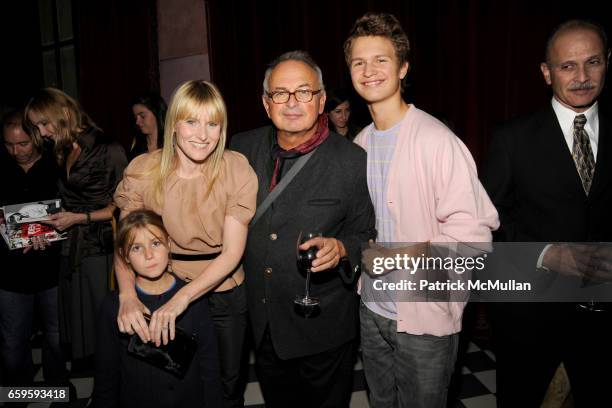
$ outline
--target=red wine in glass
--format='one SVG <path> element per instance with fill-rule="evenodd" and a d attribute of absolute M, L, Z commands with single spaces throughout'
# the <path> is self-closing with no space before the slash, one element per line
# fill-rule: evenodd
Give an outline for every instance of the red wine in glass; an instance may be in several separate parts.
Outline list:
<path fill-rule="evenodd" d="M 297 243 L 297 263 L 300 270 L 306 274 L 305 291 L 304 295 L 296 295 L 294 303 L 304 308 L 305 316 L 309 315 L 308 311 L 320 304 L 318 298 L 310 296 L 310 282 L 312 262 L 316 257 L 318 250 L 317 246 L 312 246 L 305 250 L 299 248 L 302 244 L 314 238 L 323 236 L 318 232 L 300 232 Z"/>

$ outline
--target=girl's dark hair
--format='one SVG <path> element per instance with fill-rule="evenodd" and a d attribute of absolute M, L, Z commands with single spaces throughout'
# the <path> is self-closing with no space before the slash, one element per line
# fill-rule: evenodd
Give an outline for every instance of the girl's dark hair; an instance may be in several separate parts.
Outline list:
<path fill-rule="evenodd" d="M 164 140 L 164 126 L 167 109 L 167 105 L 164 99 L 157 93 L 150 92 L 136 97 L 132 100 L 131 107 L 139 104 L 144 106 L 152 112 L 155 117 L 157 125 L 157 147 L 162 149 Z M 135 144 L 135 139 L 132 144 L 132 148 Z"/>
<path fill-rule="evenodd" d="M 350 98 L 348 92 L 343 88 L 333 88 L 326 91 L 326 97 L 327 97 L 324 109 L 325 112 L 328 113 L 332 111 L 339 105 L 347 101 L 350 103 Z"/>
<path fill-rule="evenodd" d="M 116 255 L 120 256 L 125 261 L 130 248 L 134 241 L 135 237 L 135 232 L 137 229 L 144 228 L 148 230 L 168 247 L 168 234 L 163 224 L 162 217 L 150 210 L 140 209 L 130 213 L 124 218 L 119 221 L 117 228 L 115 243 Z M 152 230 L 151 226 L 156 227 L 164 235 L 159 237 L 157 232 Z"/>

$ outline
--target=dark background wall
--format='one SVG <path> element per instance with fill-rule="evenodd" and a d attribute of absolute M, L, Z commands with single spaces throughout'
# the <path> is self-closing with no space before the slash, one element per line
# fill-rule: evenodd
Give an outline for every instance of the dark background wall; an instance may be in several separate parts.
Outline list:
<path fill-rule="evenodd" d="M 387 11 L 397 16 L 409 36 L 412 50 L 409 83 L 405 98 L 420 108 L 448 121 L 479 161 L 486 151 L 492 127 L 497 123 L 540 107 L 550 99 L 550 93 L 543 80 L 539 68 L 546 39 L 552 28 L 568 18 L 586 18 L 599 22 L 612 32 L 611 15 L 604 12 L 605 2 L 585 1 L 578 2 L 523 0 L 502 1 L 482 0 L 390 0 L 286 1 L 282 0 L 256 1 L 209 0 L 208 5 L 211 67 L 212 77 L 225 95 L 229 108 L 231 130 L 238 131 L 264 123 L 266 118 L 261 102 L 262 79 L 267 63 L 282 52 L 294 49 L 304 49 L 310 52 L 322 68 L 326 85 L 350 85 L 350 78 L 343 58 L 342 45 L 355 20 L 367 11 Z M 363 107 L 357 112 L 363 114 Z"/>
<path fill-rule="evenodd" d="M 88 0 L 84 1 L 72 0 L 72 15 L 77 66 L 78 99 L 96 123 L 117 140 L 128 145 L 133 133 L 130 100 L 139 93 L 159 89 L 159 75 L 157 41 L 156 1 L 144 0 Z M 0 46 L 2 58 L 2 73 L 0 77 L 0 106 L 20 106 L 27 102 L 35 91 L 44 86 L 41 52 L 38 0 L 22 0 L 1 2 Z M 51 0 L 52 4 L 56 5 L 56 0 Z"/>
<path fill-rule="evenodd" d="M 420 108 L 448 121 L 480 162 L 486 150 L 492 127 L 497 123 L 538 108 L 549 101 L 550 93 L 543 81 L 539 69 L 546 37 L 554 26 L 569 18 L 588 18 L 600 23 L 612 33 L 612 14 L 606 13 L 604 1 L 468 0 L 315 0 L 309 1 L 269 0 L 201 0 L 207 19 L 201 37 L 207 38 L 211 77 L 225 96 L 229 111 L 229 134 L 268 123 L 261 102 L 262 79 L 267 63 L 283 52 L 294 49 L 304 49 L 310 52 L 322 67 L 326 86 L 351 85 L 342 51 L 342 44 L 355 20 L 368 10 L 389 12 L 398 16 L 409 36 L 412 48 L 410 80 L 405 97 Z M 166 0 L 110 0 L 72 0 L 78 74 L 79 98 L 94 120 L 110 134 L 127 145 L 133 132 L 129 102 L 135 94 L 160 88 L 157 12 L 161 19 L 169 16 L 163 12 Z M 0 105 L 15 105 L 26 101 L 42 84 L 37 0 L 1 2 L 0 46 L 2 51 L 2 73 L 0 77 Z M 355 109 L 360 121 L 368 121 L 367 112 L 357 97 Z M 181 73 L 181 62 L 174 61 L 174 75 Z M 604 99 L 609 99 L 610 87 L 606 87 Z M 210 73 L 204 69 L 200 78 L 206 78 Z M 193 72 L 193 67 L 184 66 L 184 72 Z M 183 5 L 185 15 L 194 12 Z"/>
<path fill-rule="evenodd" d="M 80 100 L 85 109 L 106 132 L 127 145 L 133 134 L 133 118 L 130 103 L 135 96 L 151 90 L 159 90 L 159 68 L 158 64 L 156 7 L 154 1 L 140 0 L 88 0 L 74 2 L 77 12 L 80 88 Z"/>
<path fill-rule="evenodd" d="M 20 104 L 27 100 L 26 98 L 39 88 L 42 82 L 40 42 L 36 4 L 33 0 L 4 2 L 0 3 L 0 15 L 3 21 L 0 25 L 1 68 L 0 81 L 0 106 L 11 106 Z"/>

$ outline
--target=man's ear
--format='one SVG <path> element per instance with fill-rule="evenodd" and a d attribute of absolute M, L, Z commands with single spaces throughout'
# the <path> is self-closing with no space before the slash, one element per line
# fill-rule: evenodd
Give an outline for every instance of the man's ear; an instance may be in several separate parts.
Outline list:
<path fill-rule="evenodd" d="M 540 68 L 546 83 L 549 85 L 553 84 L 552 83 L 551 78 L 551 73 L 548 64 L 543 62 L 543 63 L 540 64 Z"/>
<path fill-rule="evenodd" d="M 325 105 L 326 99 L 326 95 L 325 91 L 323 91 L 321 92 L 322 96 L 320 98 L 319 102 L 319 106 L 318 113 L 321 114 L 324 112 Z"/>
<path fill-rule="evenodd" d="M 270 103 L 267 96 L 263 95 L 262 98 L 262 102 L 267 114 L 268 118 L 270 118 L 271 120 L 270 111 Z"/>
<path fill-rule="evenodd" d="M 399 79 L 401 80 L 405 79 L 404 78 L 407 74 L 409 70 L 409 62 L 407 61 L 400 67 L 399 74 Z"/>

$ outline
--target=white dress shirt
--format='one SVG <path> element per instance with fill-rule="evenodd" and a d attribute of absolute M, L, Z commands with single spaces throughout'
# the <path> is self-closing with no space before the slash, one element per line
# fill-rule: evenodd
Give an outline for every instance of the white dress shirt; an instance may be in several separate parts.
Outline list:
<path fill-rule="evenodd" d="M 564 106 L 553 96 L 552 101 L 552 106 L 562 130 L 566 143 L 571 154 L 573 150 L 574 136 L 573 138 L 574 121 L 575 117 L 580 114 L 584 114 L 587 120 L 584 128 L 588 134 L 595 162 L 597 158 L 597 153 L 599 134 L 598 104 L 596 101 L 586 112 L 578 113 Z M 537 263 L 537 268 L 542 268 L 543 257 L 552 244 L 547 244 L 539 256 Z"/>

